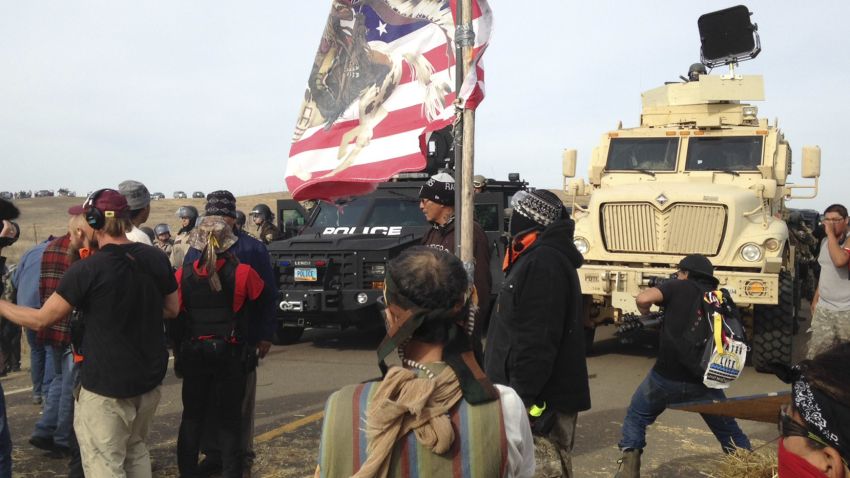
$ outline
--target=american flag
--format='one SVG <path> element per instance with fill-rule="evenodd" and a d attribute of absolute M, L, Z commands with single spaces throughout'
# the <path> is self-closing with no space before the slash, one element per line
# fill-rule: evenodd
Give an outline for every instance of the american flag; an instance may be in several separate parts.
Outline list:
<path fill-rule="evenodd" d="M 426 163 L 424 147 L 426 133 L 440 129 L 450 124 L 454 118 L 455 84 L 454 14 L 457 0 L 334 0 L 310 76 L 304 102 L 300 111 L 286 169 L 286 184 L 295 199 L 334 199 L 365 194 L 395 174 L 423 170 Z M 466 108 L 475 108 L 483 98 L 484 71 L 479 61 L 489 41 L 493 15 L 486 0 L 473 0 L 472 18 L 475 35 L 472 65 L 464 81 L 460 96 Z"/>

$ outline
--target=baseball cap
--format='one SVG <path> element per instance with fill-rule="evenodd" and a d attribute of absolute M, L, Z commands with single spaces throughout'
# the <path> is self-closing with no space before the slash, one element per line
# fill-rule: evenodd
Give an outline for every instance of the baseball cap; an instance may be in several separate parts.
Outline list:
<path fill-rule="evenodd" d="M 116 216 L 123 217 L 127 217 L 130 210 L 126 199 L 122 194 L 115 190 L 111 189 L 103 189 L 93 193 L 82 205 L 74 206 L 68 209 L 68 213 L 72 215 L 84 214 L 89 208 L 93 207 L 105 213 L 108 211 L 114 212 Z"/>
<path fill-rule="evenodd" d="M 120 193 L 126 197 L 129 208 L 134 211 L 145 208 L 150 202 L 150 193 L 143 183 L 133 180 L 127 180 L 120 183 L 118 190 Z"/>

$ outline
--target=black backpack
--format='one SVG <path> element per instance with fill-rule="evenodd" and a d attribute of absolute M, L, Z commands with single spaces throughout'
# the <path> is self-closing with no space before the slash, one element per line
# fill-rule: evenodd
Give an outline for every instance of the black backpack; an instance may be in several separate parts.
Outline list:
<path fill-rule="evenodd" d="M 700 303 L 696 308 L 696 314 L 690 321 L 677 346 L 677 353 L 679 361 L 696 377 L 704 378 L 713 354 L 717 347 L 716 337 L 720 337 L 722 344 L 731 341 L 743 342 L 745 335 L 739 311 L 727 289 L 722 288 L 704 292 Z M 714 366 L 711 374 L 718 373 L 725 375 L 723 367 Z M 732 377 L 730 371 L 729 383 L 738 376 Z M 719 325 L 721 334 L 716 335 L 716 330 Z"/>

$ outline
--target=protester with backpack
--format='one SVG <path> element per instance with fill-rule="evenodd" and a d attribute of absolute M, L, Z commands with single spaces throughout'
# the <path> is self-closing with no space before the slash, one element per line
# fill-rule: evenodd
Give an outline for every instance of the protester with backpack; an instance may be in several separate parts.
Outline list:
<path fill-rule="evenodd" d="M 660 335 L 660 347 L 655 365 L 633 395 L 623 425 L 619 447 L 624 452 L 616 478 L 640 477 L 640 456 L 645 446 L 646 429 L 670 404 L 693 401 L 725 399 L 725 394 L 721 389 L 707 387 L 704 381 L 705 370 L 704 353 L 707 344 L 711 346 L 715 319 L 722 325 L 728 318 L 731 322 L 733 317 L 706 317 L 715 314 L 702 303 L 721 297 L 730 314 L 735 307 L 726 291 L 716 291 L 719 282 L 713 275 L 713 266 L 705 256 L 693 253 L 680 261 L 676 279 L 664 282 L 658 286 L 645 289 L 636 298 L 636 306 L 642 314 L 648 314 L 652 305 L 664 307 L 664 319 Z M 737 448 L 751 449 L 750 442 L 733 418 L 702 414 L 703 419 L 720 442 L 724 452 L 730 452 Z"/>
<path fill-rule="evenodd" d="M 189 245 L 202 252 L 200 258 L 176 271 L 180 303 L 180 337 L 173 337 L 180 348 L 181 363 L 183 412 L 177 444 L 180 475 L 184 477 L 198 477 L 198 456 L 207 410 L 212 409 L 219 420 L 217 430 L 223 465 L 223 477 L 242 477 L 241 449 L 242 403 L 246 387 L 247 374 L 255 369 L 257 359 L 256 352 L 245 340 L 246 321 L 256 320 L 257 314 L 247 313 L 263 290 L 265 284 L 255 270 L 246 264 L 241 264 L 229 250 L 238 240 L 230 225 L 219 216 L 206 216 L 190 234 Z"/>

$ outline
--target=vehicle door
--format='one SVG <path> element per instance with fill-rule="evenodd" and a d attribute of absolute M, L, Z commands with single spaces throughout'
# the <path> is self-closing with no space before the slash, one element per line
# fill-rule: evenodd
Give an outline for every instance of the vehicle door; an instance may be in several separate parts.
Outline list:
<path fill-rule="evenodd" d="M 505 206 L 505 194 L 501 192 L 485 192 L 474 195 L 474 220 L 484 229 L 490 248 L 490 266 L 492 285 L 491 289 L 495 294 L 499 289 L 503 280 L 502 265 L 505 252 L 505 243 L 503 239 L 506 233 Z"/>
<path fill-rule="evenodd" d="M 278 223 L 281 234 L 280 239 L 288 239 L 297 235 L 306 224 L 309 217 L 309 213 L 298 201 L 291 199 L 277 200 L 277 207 Z"/>

